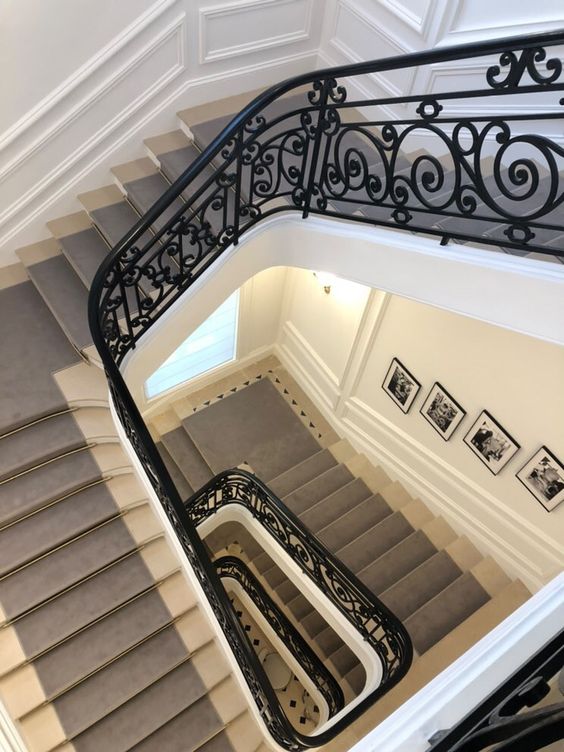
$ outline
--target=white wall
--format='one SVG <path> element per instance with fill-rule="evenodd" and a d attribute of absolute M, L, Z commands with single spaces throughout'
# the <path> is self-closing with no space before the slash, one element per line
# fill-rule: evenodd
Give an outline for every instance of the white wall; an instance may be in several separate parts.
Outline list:
<path fill-rule="evenodd" d="M 110 167 L 145 155 L 142 139 L 177 128 L 176 111 L 262 87 L 316 67 L 320 35 L 322 0 L 106 0 L 102 3 L 91 0 L 3 0 L 1 4 L 0 49 L 2 107 L 0 114 L 0 265 L 15 262 L 14 249 L 48 236 L 44 222 L 81 208 L 75 195 L 111 182 Z"/>
<path fill-rule="evenodd" d="M 535 587 L 549 580 L 564 564 L 564 505 L 548 514 L 514 476 L 530 456 L 543 444 L 564 460 L 564 390 L 564 348 L 395 295 L 387 295 L 347 282 L 335 284 L 330 295 L 324 294 L 311 272 L 293 269 L 288 277 L 279 344 L 281 358 L 342 434 L 391 472 L 393 477 L 399 477 L 438 512 L 445 514 L 461 532 L 469 534 L 485 552 L 494 553 L 509 569 Z M 476 457 L 461 440 L 484 407 L 494 416 L 523 447 L 496 477 Z M 468 414 L 448 443 L 444 441 L 418 412 L 434 382 L 439 381 L 464 408 Z M 398 357 L 423 386 L 408 414 L 404 414 L 380 387 L 393 357 Z"/>

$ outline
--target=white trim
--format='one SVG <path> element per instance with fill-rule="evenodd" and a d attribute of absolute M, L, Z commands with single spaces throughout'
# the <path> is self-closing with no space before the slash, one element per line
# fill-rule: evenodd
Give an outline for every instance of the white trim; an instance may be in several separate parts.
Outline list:
<path fill-rule="evenodd" d="M 29 752 L 14 723 L 0 699 L 0 752 Z"/>
<path fill-rule="evenodd" d="M 210 51 L 208 46 L 209 24 L 212 18 L 244 13 L 260 7 L 293 3 L 300 0 L 248 0 L 248 2 L 233 2 L 202 9 L 199 10 L 199 63 L 204 64 L 218 60 L 255 52 L 282 45 L 306 40 L 310 38 L 311 30 L 313 0 L 301 0 L 305 3 L 306 9 L 303 28 L 295 31 L 278 35 L 258 41 L 223 47 Z"/>
<path fill-rule="evenodd" d="M 561 629 L 564 622 L 564 574 L 561 574 L 515 611 L 388 717 L 352 748 L 351 752 L 425 752 L 429 747 L 428 739 L 439 730 L 450 728 L 465 716 L 467 712 L 497 687 L 503 679 L 511 675 L 527 658 L 535 653 Z"/>

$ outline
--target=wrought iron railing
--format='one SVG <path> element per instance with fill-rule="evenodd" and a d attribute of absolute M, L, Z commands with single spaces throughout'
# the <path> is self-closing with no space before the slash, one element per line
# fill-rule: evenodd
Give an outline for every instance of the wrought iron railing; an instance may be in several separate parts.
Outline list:
<path fill-rule="evenodd" d="M 263 618 L 281 641 L 297 663 L 311 680 L 326 703 L 329 718 L 335 716 L 344 706 L 344 698 L 342 690 L 337 681 L 266 591 L 262 585 L 242 560 L 232 556 L 225 556 L 213 561 L 221 579 L 230 578 L 238 582 L 260 613 Z"/>
<path fill-rule="evenodd" d="M 331 553 L 284 503 L 274 495 L 272 491 L 255 476 L 243 470 L 227 470 L 211 480 L 186 502 L 186 508 L 192 522 L 197 526 L 228 505 L 238 505 L 247 511 L 298 566 L 301 570 L 340 612 L 354 629 L 372 649 L 381 664 L 382 672 L 380 684 L 374 693 L 379 698 L 404 675 L 412 659 L 411 641 L 404 626 L 365 585 L 336 557 Z M 371 695 L 363 704 L 365 708 L 374 702 L 375 698 Z"/>
<path fill-rule="evenodd" d="M 471 240 L 519 250 L 564 255 L 562 205 L 564 199 L 559 176 L 564 150 L 553 138 L 538 134 L 540 126 L 562 119 L 562 61 L 556 56 L 547 56 L 546 50 L 564 43 L 564 31 L 447 48 L 331 69 L 295 77 L 266 91 L 240 112 L 118 244 L 98 270 L 90 291 L 89 318 L 92 335 L 105 369 L 117 413 L 236 656 L 263 718 L 278 742 L 291 751 L 321 742 L 298 736 L 277 712 L 275 694 L 262 684 L 261 666 L 244 647 L 244 639 L 225 602 L 221 584 L 119 370 L 120 364 L 152 326 L 221 255 L 262 219 L 282 211 L 326 215 L 370 224 L 421 232 L 444 239 Z M 369 99 L 350 97 L 363 76 L 410 69 L 413 73 L 452 61 L 484 58 L 489 55 L 499 55 L 499 63 L 489 65 L 483 85 L 473 90 Z M 509 96 L 512 102 L 527 98 L 523 112 L 512 106 L 510 114 L 460 115 L 460 103 L 506 102 Z M 410 164 L 403 158 L 411 137 L 420 133 L 440 144 L 444 160 L 430 148 Z M 148 230 L 180 198 L 183 206 L 142 246 Z M 299 105 L 282 98 L 307 88 Z M 539 94 L 556 100 L 534 106 L 530 102 Z M 484 167 L 488 148 L 492 154 L 489 172 Z"/>
<path fill-rule="evenodd" d="M 560 692 L 564 692 L 564 629 L 526 661 L 514 674 L 509 677 L 453 728 L 438 732 L 430 741 L 429 752 L 484 752 L 496 745 L 493 752 L 537 752 L 564 739 L 564 701 L 538 705 L 549 695 L 552 681 L 558 693 L 558 679 L 560 674 Z"/>

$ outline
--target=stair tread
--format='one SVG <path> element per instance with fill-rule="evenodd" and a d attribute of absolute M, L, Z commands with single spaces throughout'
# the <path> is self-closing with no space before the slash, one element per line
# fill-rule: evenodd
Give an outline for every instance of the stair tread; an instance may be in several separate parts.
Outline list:
<path fill-rule="evenodd" d="M 88 308 L 88 291 L 64 255 L 60 254 L 29 266 L 28 273 L 31 279 L 47 303 L 61 327 L 75 346 L 80 350 L 92 345 L 92 338 L 89 327 L 87 314 Z"/>
<path fill-rule="evenodd" d="M 53 696 L 116 657 L 170 622 L 171 614 L 157 591 L 152 590 L 84 630 L 37 659 L 34 664 L 48 698 Z"/>
<path fill-rule="evenodd" d="M 340 647 L 335 651 L 331 653 L 328 657 L 339 672 L 340 676 L 344 676 L 352 670 L 359 662 L 359 660 L 355 653 L 343 642 Z"/>
<path fill-rule="evenodd" d="M 435 554 L 437 550 L 422 531 L 416 531 L 402 540 L 395 546 L 387 551 L 358 573 L 359 578 L 373 593 L 378 594 L 389 588 L 396 582 Z"/>
<path fill-rule="evenodd" d="M 359 478 L 354 478 L 351 482 L 326 497 L 300 515 L 301 522 L 315 533 L 322 529 L 349 512 L 372 494 L 364 482 Z"/>
<path fill-rule="evenodd" d="M 76 540 L 0 581 L 0 599 L 7 618 L 12 619 L 93 573 L 112 561 L 135 549 L 136 545 L 122 519 L 118 518 Z"/>
<path fill-rule="evenodd" d="M 49 502 L 97 480 L 101 477 L 100 470 L 92 454 L 87 450 L 82 450 L 58 458 L 52 462 L 32 470 L 0 485 L 0 525 L 6 524 L 24 515 L 43 507 Z"/>
<path fill-rule="evenodd" d="M 284 497 L 283 501 L 287 507 L 300 516 L 309 509 L 324 498 L 335 492 L 353 480 L 353 477 L 349 470 L 343 465 L 339 464 L 327 470 L 321 475 L 305 484 Z"/>
<path fill-rule="evenodd" d="M 109 204 L 100 208 L 90 210 L 89 214 L 111 247 L 115 246 L 127 232 L 129 232 L 139 219 L 139 215 L 127 201 L 122 200 L 115 203 Z M 138 247 L 142 247 L 151 240 L 152 235 L 146 231 L 137 242 Z"/>
<path fill-rule="evenodd" d="M 113 516 L 119 511 L 114 499 L 107 488 L 102 483 L 82 490 L 68 498 L 44 509 L 12 526 L 0 531 L 0 576 L 38 557 Z"/>
<path fill-rule="evenodd" d="M 162 441 L 158 441 L 156 445 L 160 455 L 169 473 L 180 496 L 184 500 L 188 499 L 194 492 L 194 490 L 170 454 Z"/>
<path fill-rule="evenodd" d="M 179 427 L 165 434 L 161 437 L 161 441 L 190 486 L 195 490 L 199 489 L 213 477 L 212 472 L 197 448 L 190 436 L 183 427 Z"/>
<path fill-rule="evenodd" d="M 324 449 L 309 457 L 272 480 L 270 481 L 269 486 L 274 493 L 281 498 L 287 495 L 332 467 L 336 466 L 338 463 L 332 454 L 328 449 Z"/>
<path fill-rule="evenodd" d="M 0 440 L 0 480 L 4 479 L 39 464 L 60 454 L 85 445 L 85 440 L 71 412 L 65 412 L 33 424 L 10 435 Z"/>
<path fill-rule="evenodd" d="M 170 186 L 170 185 L 162 173 L 158 172 L 153 174 L 133 180 L 124 184 L 129 199 L 141 215 L 145 214 Z M 153 224 L 153 227 L 158 231 L 169 221 L 176 212 L 182 208 L 183 202 L 177 199 L 165 210 Z"/>
<path fill-rule="evenodd" d="M 327 657 L 339 650 L 343 644 L 343 640 L 331 626 L 327 626 L 324 630 L 315 636 L 315 643 L 322 652 Z"/>
<path fill-rule="evenodd" d="M 142 750 L 154 749 L 150 740 L 146 738 L 191 706 L 197 703 L 197 710 L 195 716 L 199 722 L 209 722 L 210 715 L 218 728 L 220 722 L 209 698 L 205 697 L 206 691 L 191 662 L 187 662 L 172 671 L 80 735 L 73 739 L 73 744 L 77 752 L 97 752 L 107 746 L 108 740 L 112 739 L 112 752 L 126 752 L 131 749 Z M 191 738 L 197 734 L 197 723 L 191 732 Z M 145 745 L 140 744 L 146 739 Z"/>
<path fill-rule="evenodd" d="M 100 234 L 93 226 L 82 231 L 61 237 L 57 239 L 65 255 L 86 287 L 89 288 L 99 267 L 109 252 L 109 247 Z"/>
<path fill-rule="evenodd" d="M 385 517 L 382 521 L 348 544 L 338 551 L 336 555 L 350 570 L 356 573 L 363 569 L 388 550 L 412 533 L 413 529 L 404 516 L 399 511 Z"/>
<path fill-rule="evenodd" d="M 392 510 L 380 495 L 376 494 L 365 499 L 352 509 L 316 533 L 319 538 L 330 551 L 337 551 L 362 535 L 367 529 L 371 529 L 386 517 L 392 514 Z"/>
<path fill-rule="evenodd" d="M 362 691 L 366 682 L 366 673 L 362 663 L 358 662 L 344 677 L 351 687 L 357 697 Z"/>
<path fill-rule="evenodd" d="M 424 653 L 467 618 L 490 600 L 489 596 L 470 573 L 464 573 L 436 596 L 425 604 L 405 621 L 405 625 L 411 637 L 415 649 L 420 655 Z"/>
<path fill-rule="evenodd" d="M 88 625 L 152 586 L 154 581 L 140 553 L 135 553 L 83 582 L 77 587 L 61 594 L 51 601 L 20 619 L 17 624 L 18 636 L 27 656 L 34 657 Z"/>
<path fill-rule="evenodd" d="M 122 704 L 144 690 L 172 670 L 187 657 L 187 649 L 175 628 L 170 626 L 58 697 L 53 702 L 62 724 L 68 736 L 74 736 L 101 720 Z M 193 680 L 198 680 L 197 673 L 192 666 Z"/>
<path fill-rule="evenodd" d="M 400 620 L 404 620 L 430 600 L 462 574 L 461 570 L 444 550 L 438 552 L 424 561 L 420 566 L 416 568 L 381 594 L 380 599 Z"/>

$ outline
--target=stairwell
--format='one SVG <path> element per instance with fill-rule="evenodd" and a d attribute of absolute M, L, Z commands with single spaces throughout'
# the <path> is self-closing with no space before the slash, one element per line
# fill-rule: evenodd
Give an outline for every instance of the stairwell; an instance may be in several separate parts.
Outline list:
<path fill-rule="evenodd" d="M 191 750 L 253 752 L 266 744 L 216 640 L 120 445 L 109 412 L 107 390 L 87 324 L 86 296 L 96 270 L 109 251 L 213 137 L 241 102 L 234 98 L 216 106 L 214 123 L 198 111 L 180 113 L 182 129 L 146 140 L 149 157 L 113 169 L 114 183 L 79 196 L 84 210 L 47 223 L 52 237 L 19 250 L 20 263 L 0 272 L 0 315 L 11 324 L 0 346 L 3 367 L 0 403 L 0 695 L 30 750 L 144 750 Z M 292 378 L 271 361 L 242 374 L 252 395 L 251 380 L 267 382 L 308 432 L 288 465 L 262 476 L 315 534 L 406 622 L 419 655 L 408 677 L 336 742 L 344 750 L 529 597 L 528 592 L 447 525 L 336 436 Z M 152 426 L 165 462 L 185 499 L 220 468 L 210 451 L 192 438 L 187 426 L 208 419 L 217 397 L 238 385 L 220 384 L 171 406 Z M 342 648 L 324 639 L 324 629 L 293 584 L 272 568 L 267 552 L 242 551 L 255 572 L 296 625 L 355 691 Z M 260 474 L 261 449 L 248 446 L 243 458 Z"/>

